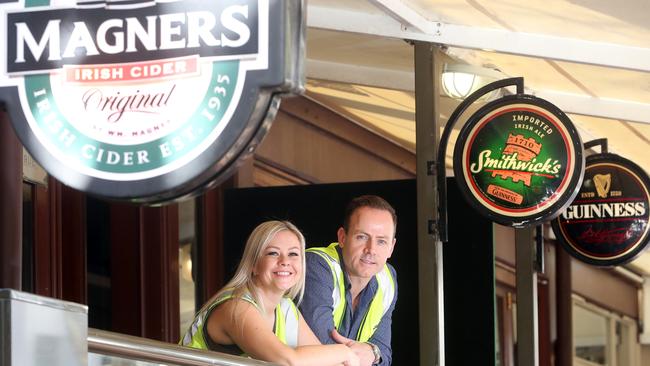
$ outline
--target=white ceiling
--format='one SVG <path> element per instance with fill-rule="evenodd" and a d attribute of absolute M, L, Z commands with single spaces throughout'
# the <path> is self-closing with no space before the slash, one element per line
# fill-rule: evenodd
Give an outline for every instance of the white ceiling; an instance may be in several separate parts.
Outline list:
<path fill-rule="evenodd" d="M 459 62 L 499 69 L 505 77 L 524 76 L 527 92 L 548 100 L 566 112 L 577 127 L 584 141 L 608 137 L 609 150 L 634 161 L 650 172 L 650 23 L 646 18 L 650 13 L 650 0 L 611 1 L 607 0 L 355 0 L 309 0 L 307 18 L 307 95 L 359 123 L 415 151 L 415 112 L 413 61 L 413 48 L 406 40 L 426 41 L 442 45 L 446 55 L 443 62 Z M 459 101 L 441 97 L 441 122 L 444 123 Z M 650 276 L 650 254 L 645 254 L 634 265 Z M 447 162 L 451 164 L 451 153 L 456 137 L 452 133 Z"/>

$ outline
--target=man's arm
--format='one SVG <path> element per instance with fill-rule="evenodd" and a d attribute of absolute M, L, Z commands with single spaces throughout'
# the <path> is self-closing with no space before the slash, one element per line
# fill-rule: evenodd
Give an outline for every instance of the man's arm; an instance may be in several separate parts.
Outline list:
<path fill-rule="evenodd" d="M 377 365 L 386 366 L 390 366 L 392 362 L 391 331 L 392 321 L 392 313 L 395 307 L 397 296 L 397 283 L 395 269 L 389 265 L 389 268 L 393 276 L 395 283 L 395 296 L 388 310 L 382 318 L 369 342 L 374 344 L 380 349 L 381 357 L 380 361 Z M 364 366 L 371 365 L 374 360 L 374 355 L 371 348 L 368 344 L 355 341 L 352 339 L 344 337 L 337 332 L 332 332 L 333 339 L 342 344 L 346 345 L 355 351 L 361 360 L 360 365 Z"/>
<path fill-rule="evenodd" d="M 390 366 L 392 362 L 391 332 L 392 320 L 392 313 L 395 307 L 398 295 L 398 289 L 396 273 L 394 268 L 389 265 L 389 268 L 393 276 L 395 283 L 395 295 L 393 301 L 388 310 L 384 315 L 372 337 L 368 341 L 378 346 L 381 352 L 381 362 L 377 365 L 384 366 Z"/>
<path fill-rule="evenodd" d="M 359 358 L 360 366 L 372 366 L 375 359 L 375 356 L 371 346 L 367 343 L 358 342 L 352 339 L 345 337 L 341 335 L 335 330 L 333 330 L 331 335 L 333 340 L 339 343 L 347 346 L 354 351 Z"/>
<path fill-rule="evenodd" d="M 333 277 L 329 266 L 321 256 L 315 253 L 306 253 L 306 276 L 305 291 L 303 299 L 300 305 L 301 312 L 305 320 L 319 340 L 324 344 L 331 344 L 336 343 L 331 337 L 331 332 L 334 328 L 333 311 L 333 304 L 332 293 L 334 289 Z"/>

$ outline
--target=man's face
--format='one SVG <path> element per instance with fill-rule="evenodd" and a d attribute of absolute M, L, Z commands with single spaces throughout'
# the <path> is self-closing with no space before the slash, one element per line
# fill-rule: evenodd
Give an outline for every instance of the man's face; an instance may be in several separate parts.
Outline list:
<path fill-rule="evenodd" d="M 369 279 L 381 271 L 387 260 L 392 254 L 395 242 L 394 235 L 394 223 L 391 215 L 388 211 L 366 207 L 361 207 L 353 212 L 349 224 L 348 233 L 341 227 L 338 231 L 338 239 L 342 250 L 344 262 L 349 275 Z"/>

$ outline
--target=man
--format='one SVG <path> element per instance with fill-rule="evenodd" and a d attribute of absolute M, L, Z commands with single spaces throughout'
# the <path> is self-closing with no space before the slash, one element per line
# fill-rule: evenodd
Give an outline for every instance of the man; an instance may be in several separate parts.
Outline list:
<path fill-rule="evenodd" d="M 378 196 L 367 195 L 355 198 L 349 202 L 345 212 L 344 224 L 337 232 L 338 242 L 327 247 L 309 248 L 306 257 L 307 265 L 305 294 L 301 306 L 303 316 L 321 342 L 325 344 L 337 342 L 350 346 L 358 355 L 362 366 L 377 365 L 390 366 L 392 361 L 391 338 L 392 313 L 397 299 L 397 286 L 395 269 L 385 261 L 392 255 L 395 243 L 396 217 L 395 211 L 390 204 Z"/>

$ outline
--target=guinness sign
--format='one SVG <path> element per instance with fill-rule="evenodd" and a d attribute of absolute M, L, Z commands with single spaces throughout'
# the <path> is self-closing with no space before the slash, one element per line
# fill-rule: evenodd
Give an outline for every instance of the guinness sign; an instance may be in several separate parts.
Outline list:
<path fill-rule="evenodd" d="M 107 198 L 149 203 L 156 203 L 192 194 L 225 178 L 243 157 L 252 153 L 269 128 L 283 94 L 303 91 L 302 63 L 304 38 L 303 5 L 302 0 L 231 0 L 209 1 L 186 0 L 82 1 L 57 1 L 54 7 L 47 1 L 26 0 L 1 5 L 4 15 L 0 28 L 4 44 L 0 78 L 0 100 L 4 101 L 15 130 L 26 149 L 46 170 L 66 185 Z"/>
<path fill-rule="evenodd" d="M 590 264 L 602 266 L 620 265 L 630 261 L 643 251 L 649 240 L 649 222 L 650 180 L 646 172 L 633 162 L 613 154 L 600 154 L 588 157 L 582 186 L 577 197 L 558 218 L 552 221 L 554 233 L 565 249 L 575 257 Z"/>
<path fill-rule="evenodd" d="M 576 195 L 582 178 L 584 163 L 582 144 L 575 128 L 567 116 L 559 109 L 547 101 L 528 95 L 511 95 L 489 103 L 472 115 L 461 131 L 454 153 L 454 171 L 460 188 L 469 203 L 481 213 L 496 222 L 516 227 L 528 226 L 554 217 L 560 213 Z"/>

